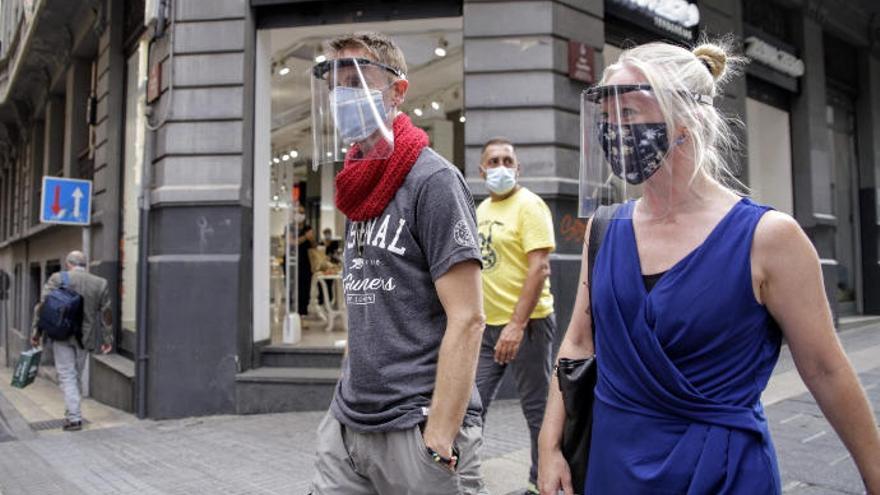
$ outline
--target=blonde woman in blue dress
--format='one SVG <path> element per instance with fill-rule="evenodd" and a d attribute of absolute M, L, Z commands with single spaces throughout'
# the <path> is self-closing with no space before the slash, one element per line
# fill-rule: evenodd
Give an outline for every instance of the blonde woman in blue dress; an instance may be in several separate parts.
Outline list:
<path fill-rule="evenodd" d="M 635 192 L 614 214 L 589 277 L 585 244 L 577 302 L 559 356 L 577 359 L 595 354 L 598 365 L 590 459 L 585 486 L 571 487 L 571 473 L 559 449 L 564 413 L 558 386 L 552 384 L 539 443 L 539 486 L 543 495 L 555 495 L 560 488 L 568 494 L 777 494 L 781 492 L 777 459 L 760 399 L 785 338 L 801 377 L 852 456 L 869 493 L 880 494 L 880 436 L 863 389 L 836 336 L 817 253 L 802 229 L 791 217 L 738 195 L 727 185 L 736 182 L 725 161 L 734 139 L 727 120 L 713 104 L 738 59 L 728 56 L 724 45 L 707 43 L 691 50 L 663 43 L 651 43 L 627 50 L 605 70 L 600 84 L 584 94 L 585 175 L 606 169 L 621 181 L 617 191 Z"/>

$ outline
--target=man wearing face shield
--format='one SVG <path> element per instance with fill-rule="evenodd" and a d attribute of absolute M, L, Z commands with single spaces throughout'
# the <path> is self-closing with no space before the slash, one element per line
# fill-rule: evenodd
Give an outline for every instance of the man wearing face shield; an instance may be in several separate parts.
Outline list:
<path fill-rule="evenodd" d="M 367 494 L 486 494 L 479 470 L 478 448 L 481 443 L 481 405 L 474 381 L 479 344 L 484 325 L 480 272 L 481 267 L 473 200 L 459 171 L 429 147 L 427 135 L 398 110 L 408 89 L 404 56 L 392 39 L 377 33 L 359 33 L 336 38 L 327 45 L 328 59 L 313 68 L 313 96 L 314 166 L 344 161 L 344 168 L 336 177 L 336 206 L 347 216 L 342 280 L 348 311 L 349 339 L 341 376 L 331 406 L 318 431 L 316 474 L 312 484 L 312 494 L 362 493 Z"/>
<path fill-rule="evenodd" d="M 558 386 L 552 383 L 540 437 L 539 480 L 541 494 L 604 493 L 648 494 L 667 493 L 750 495 L 782 493 L 775 450 L 761 399 L 785 338 L 801 376 L 850 452 L 869 493 L 880 493 L 880 436 L 864 392 L 835 334 L 817 253 L 802 229 L 791 217 L 745 198 L 726 158 L 733 156 L 734 132 L 713 101 L 739 58 L 730 56 L 723 41 L 688 49 L 664 43 L 650 43 L 624 51 L 617 63 L 607 66 L 599 85 L 586 91 L 582 99 L 581 213 L 591 217 L 583 250 L 580 284 L 569 326 L 558 354 L 560 358 L 579 359 L 595 355 L 598 373 L 593 406 L 589 461 L 586 473 L 571 473 L 560 448 L 565 412 Z M 610 219 L 592 265 L 588 267 L 590 234 L 598 219 Z M 619 203 L 617 210 L 600 209 L 613 202 Z M 586 481 L 573 487 L 573 474 Z"/>
<path fill-rule="evenodd" d="M 548 207 L 540 197 L 517 183 L 520 167 L 512 142 L 496 137 L 485 144 L 482 152 L 480 169 L 490 194 L 478 207 L 477 214 L 481 250 L 483 254 L 483 286 L 487 325 L 483 337 L 477 374 L 477 385 L 484 408 L 483 420 L 508 367 L 514 375 L 523 413 L 528 423 L 532 445 L 532 465 L 530 469 L 528 493 L 537 493 L 537 438 L 544 412 L 552 366 L 552 346 L 556 330 L 549 279 L 550 270 L 549 257 L 555 246 L 552 216 Z"/>

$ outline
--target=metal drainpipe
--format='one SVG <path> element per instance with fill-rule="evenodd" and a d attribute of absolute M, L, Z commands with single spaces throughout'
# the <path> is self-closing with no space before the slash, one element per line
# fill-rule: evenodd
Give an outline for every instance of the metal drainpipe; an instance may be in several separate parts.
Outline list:
<path fill-rule="evenodd" d="M 146 397 L 147 387 L 147 372 L 149 357 L 147 346 L 147 337 L 149 301 L 148 295 L 149 285 L 149 233 L 150 193 L 152 158 L 154 147 L 154 132 L 147 130 L 145 134 L 144 153 L 139 198 L 139 234 L 138 265 L 137 318 L 137 349 L 136 354 L 137 406 L 136 410 L 138 418 L 143 419 L 147 416 L 147 402 Z"/>

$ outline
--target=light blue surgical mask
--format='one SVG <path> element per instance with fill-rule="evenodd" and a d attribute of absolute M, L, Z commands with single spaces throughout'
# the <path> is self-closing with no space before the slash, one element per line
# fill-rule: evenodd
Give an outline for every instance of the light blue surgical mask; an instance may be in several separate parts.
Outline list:
<path fill-rule="evenodd" d="M 486 178 L 487 188 L 493 193 L 497 195 L 504 195 L 511 191 L 516 185 L 516 170 L 505 166 L 499 166 L 486 169 Z"/>
<path fill-rule="evenodd" d="M 336 127 L 345 143 L 356 143 L 364 140 L 375 132 L 382 125 L 386 122 L 387 116 L 384 104 L 382 91 L 372 90 L 367 94 L 360 88 L 336 86 L 331 95 L 331 103 Z"/>

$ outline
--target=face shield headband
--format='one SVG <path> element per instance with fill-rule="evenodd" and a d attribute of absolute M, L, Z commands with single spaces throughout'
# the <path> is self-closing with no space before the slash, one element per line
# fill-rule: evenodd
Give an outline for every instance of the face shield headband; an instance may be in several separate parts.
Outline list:
<path fill-rule="evenodd" d="M 625 84 L 621 85 L 611 85 L 597 86 L 587 89 L 584 94 L 587 101 L 597 104 L 610 97 L 617 97 L 631 92 L 642 91 L 654 92 L 653 86 L 647 84 Z M 694 102 L 711 106 L 713 103 L 713 98 L 709 95 L 692 93 L 684 90 L 677 91 L 682 95 L 693 100 Z"/>
<path fill-rule="evenodd" d="M 337 69 L 348 67 L 378 67 L 390 73 L 399 79 L 406 79 L 406 74 L 396 68 L 364 58 L 344 58 L 342 59 L 332 59 L 316 64 L 312 69 L 312 73 L 315 79 L 322 80 L 327 80 L 329 74 L 334 67 Z"/>

